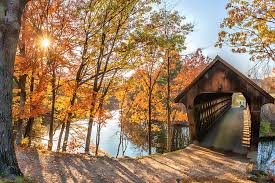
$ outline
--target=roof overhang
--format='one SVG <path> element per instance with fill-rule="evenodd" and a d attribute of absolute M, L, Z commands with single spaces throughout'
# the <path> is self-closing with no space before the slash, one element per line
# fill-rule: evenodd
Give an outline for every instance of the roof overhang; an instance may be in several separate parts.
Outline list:
<path fill-rule="evenodd" d="M 255 83 L 250 79 L 243 74 L 235 68 L 220 57 L 217 55 L 213 61 L 194 79 L 176 98 L 174 100 L 175 103 L 181 103 L 182 98 L 186 95 L 189 91 L 200 79 L 202 77 L 218 62 L 219 62 L 226 66 L 228 69 L 232 71 L 249 84 L 256 90 L 258 91 L 269 100 L 272 101 L 271 103 L 275 103 L 274 102 L 274 98 L 267 92 Z"/>

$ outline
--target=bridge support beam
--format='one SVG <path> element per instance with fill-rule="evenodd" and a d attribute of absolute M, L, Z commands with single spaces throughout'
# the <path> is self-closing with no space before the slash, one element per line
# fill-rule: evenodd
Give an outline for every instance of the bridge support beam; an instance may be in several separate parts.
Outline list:
<path fill-rule="evenodd" d="M 259 138 L 259 134 L 261 117 L 261 108 L 262 104 L 260 100 L 257 100 L 256 96 L 251 102 L 252 102 L 250 107 L 251 121 L 251 138 L 250 142 L 251 148 L 255 148 L 258 146 Z"/>
<path fill-rule="evenodd" d="M 190 140 L 193 141 L 198 139 L 198 135 L 197 134 L 195 121 L 194 117 L 195 111 L 194 112 L 194 107 L 190 105 L 191 106 L 188 106 L 187 110 L 187 114 L 189 123 L 190 135 Z"/>

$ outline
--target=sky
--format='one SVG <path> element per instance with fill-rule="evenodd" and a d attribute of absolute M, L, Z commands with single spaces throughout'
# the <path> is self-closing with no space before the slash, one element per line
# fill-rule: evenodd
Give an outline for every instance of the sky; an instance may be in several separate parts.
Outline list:
<path fill-rule="evenodd" d="M 232 65 L 244 74 L 247 75 L 249 70 L 253 67 L 255 63 L 249 62 L 249 54 L 240 54 L 231 52 L 230 48 L 223 47 L 222 49 L 216 48 L 214 46 L 217 40 L 217 36 L 220 29 L 220 24 L 227 15 L 225 8 L 228 0 L 168 0 L 167 5 L 168 9 L 178 10 L 179 14 L 186 17 L 188 22 L 192 22 L 195 26 L 194 31 L 189 35 L 188 35 L 186 44 L 187 48 L 186 53 L 194 52 L 197 48 L 202 48 L 204 54 L 212 58 L 218 55 L 226 61 Z"/>

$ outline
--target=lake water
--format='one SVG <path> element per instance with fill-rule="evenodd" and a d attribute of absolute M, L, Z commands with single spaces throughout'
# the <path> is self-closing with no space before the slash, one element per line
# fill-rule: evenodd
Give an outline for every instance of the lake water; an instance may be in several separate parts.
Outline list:
<path fill-rule="evenodd" d="M 119 111 L 112 111 L 112 119 L 106 120 L 106 124 L 102 127 L 101 132 L 100 143 L 99 148 L 107 154 L 111 156 L 116 157 L 120 140 L 120 133 L 121 129 L 119 123 Z M 148 155 L 147 142 L 147 137 L 146 133 L 142 132 L 134 126 L 126 129 L 128 133 L 126 136 L 126 140 L 124 146 L 128 146 L 125 149 L 124 156 L 135 157 Z M 69 139 L 68 152 L 77 153 L 84 153 L 84 147 L 87 130 L 88 120 L 81 120 L 71 124 L 71 126 Z M 162 153 L 165 151 L 166 139 L 166 135 L 165 129 L 161 126 L 162 130 L 155 134 L 153 132 L 152 137 L 153 141 L 152 148 L 152 153 Z M 179 139 L 185 143 L 177 143 L 175 149 L 179 149 L 184 147 L 188 145 L 189 133 L 188 128 L 184 128 L 179 135 Z M 54 136 L 53 141 L 53 150 L 56 151 L 58 138 L 60 131 L 61 130 L 57 130 Z M 94 125 L 92 131 L 92 141 L 94 145 L 95 143 L 97 127 L 98 126 Z M 71 147 L 70 143 L 73 141 L 80 146 Z M 47 142 L 46 139 L 42 141 L 46 146 Z M 122 156 L 121 149 L 119 155 Z M 188 139 L 183 141 L 183 138 Z"/>

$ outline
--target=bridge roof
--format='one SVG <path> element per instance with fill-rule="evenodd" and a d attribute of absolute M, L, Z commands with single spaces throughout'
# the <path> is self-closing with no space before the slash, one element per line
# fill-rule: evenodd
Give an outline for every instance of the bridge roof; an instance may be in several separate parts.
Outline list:
<path fill-rule="evenodd" d="M 250 79 L 243 74 L 227 62 L 217 55 L 213 61 L 194 79 L 176 98 L 173 100 L 177 103 L 181 102 L 180 101 L 184 96 L 199 80 L 213 67 L 219 62 L 223 64 L 228 69 L 232 71 L 237 75 L 243 80 L 247 83 L 251 85 L 251 86 L 265 97 L 274 102 L 274 98 L 272 96 L 259 86 Z"/>

